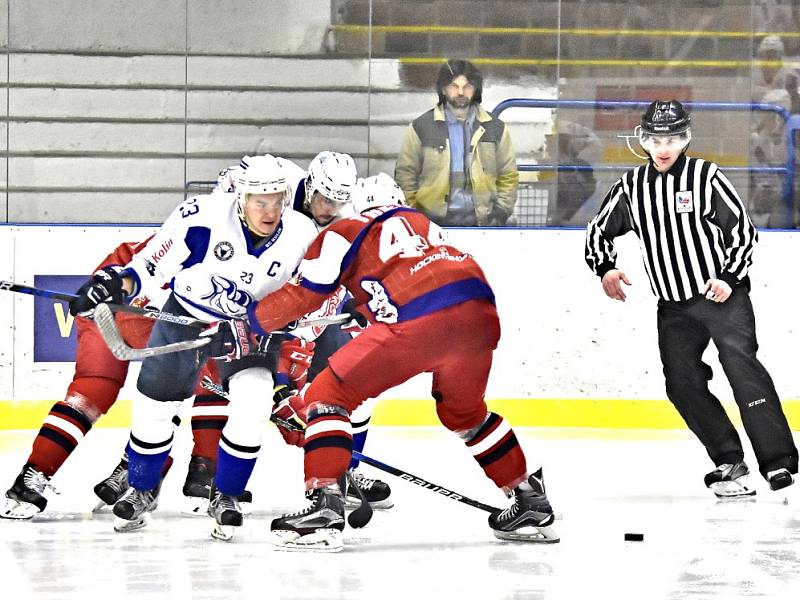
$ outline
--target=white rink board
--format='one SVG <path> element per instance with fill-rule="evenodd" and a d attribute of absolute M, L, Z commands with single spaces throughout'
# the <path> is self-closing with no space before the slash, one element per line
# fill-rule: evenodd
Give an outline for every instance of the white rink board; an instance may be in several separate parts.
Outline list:
<path fill-rule="evenodd" d="M 619 264 L 633 283 L 625 303 L 609 300 L 583 260 L 583 230 L 510 230 L 452 229 L 448 232 L 454 244 L 476 255 L 496 293 L 503 329 L 486 398 L 617 398 L 640 400 L 665 398 L 655 332 L 656 301 L 651 292 L 640 257 L 636 238 L 630 234 L 618 240 Z M 799 232 L 761 232 L 751 273 L 761 359 L 774 378 L 779 395 L 785 399 L 800 398 L 800 381 L 794 375 L 794 334 L 800 309 L 800 282 L 791 272 L 800 241 Z M 5 226 L 0 241 L 0 249 L 5 257 L 2 278 L 32 286 L 34 274 L 86 274 L 120 242 L 144 239 L 153 227 Z M 72 376 L 73 363 L 35 363 L 32 359 L 32 296 L 4 293 L 0 295 L 0 398 L 19 400 L 45 400 L 59 398 Z M 386 394 L 386 398 L 429 398 L 430 376 L 420 376 Z M 705 357 L 716 373 L 711 388 L 724 400 L 732 397 L 712 347 Z M 135 393 L 133 382 L 128 384 L 120 397 L 131 398 Z"/>
<path fill-rule="evenodd" d="M 46 227 L 32 226 L 3 227 L 3 239 L 11 238 L 14 248 L 13 254 L 7 255 L 13 266 L 11 273 L 4 273 L 4 279 L 10 279 L 16 283 L 33 286 L 36 274 L 61 275 L 88 274 L 122 241 L 137 241 L 145 239 L 155 227 L 57 226 Z M 2 398 L 18 400 L 45 400 L 60 399 L 72 378 L 74 363 L 33 362 L 33 295 L 5 292 L 0 295 L 4 303 L 9 295 L 13 302 L 13 311 L 4 311 L 0 320 L 0 332 L 13 327 L 14 336 L 2 336 L 0 355 L 11 354 L 13 369 L 10 385 L 4 373 L 0 388 L 3 392 Z M 135 378 L 129 377 L 129 383 L 120 396 L 129 399 L 135 391 Z M 72 293 L 76 290 L 55 290 Z"/>

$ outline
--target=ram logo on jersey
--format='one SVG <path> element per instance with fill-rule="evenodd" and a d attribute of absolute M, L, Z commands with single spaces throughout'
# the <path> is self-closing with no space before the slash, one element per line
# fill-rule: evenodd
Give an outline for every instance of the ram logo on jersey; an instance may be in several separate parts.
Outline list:
<path fill-rule="evenodd" d="M 235 282 L 214 273 L 210 279 L 212 288 L 211 293 L 201 296 L 202 299 L 207 301 L 210 307 L 217 310 L 222 313 L 233 316 L 239 316 L 245 313 L 247 308 L 254 300 L 253 296 L 246 291 L 240 290 Z"/>

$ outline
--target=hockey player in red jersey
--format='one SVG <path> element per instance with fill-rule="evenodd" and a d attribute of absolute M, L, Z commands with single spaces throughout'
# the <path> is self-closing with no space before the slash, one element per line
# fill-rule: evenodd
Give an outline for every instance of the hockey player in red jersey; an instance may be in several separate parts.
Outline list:
<path fill-rule="evenodd" d="M 45 489 L 51 486 L 50 481 L 99 418 L 105 414 L 115 402 L 127 376 L 129 363 L 118 360 L 111 353 L 92 320 L 78 315 L 75 319 L 77 340 L 75 372 L 64 399 L 54 404 L 35 438 L 30 455 L 6 496 L 4 505 L 0 509 L 0 519 L 28 519 L 43 511 L 47 504 Z M 191 508 L 207 501 L 216 458 L 217 444 L 226 419 L 228 401 L 197 386 L 192 415 L 194 447 L 183 491 L 187 499 L 187 512 L 200 512 Z M 129 313 L 117 313 L 117 324 L 127 343 L 136 348 L 145 348 L 155 321 Z M 104 504 L 114 504 L 128 488 L 127 459 L 124 455 L 111 475 L 95 486 L 95 492 Z M 98 265 L 97 271 L 128 263 L 146 242 L 133 243 L 127 242 L 121 244 Z M 159 307 L 168 293 L 158 289 L 145 291 L 131 303 L 141 307 Z M 216 364 L 210 360 L 204 373 L 216 380 Z M 165 464 L 163 474 L 167 472 L 172 463 L 171 457 Z"/>
<path fill-rule="evenodd" d="M 321 232 L 308 250 L 296 278 L 248 309 L 249 322 L 257 334 L 275 330 L 320 305 L 324 298 L 343 284 L 372 324 L 330 358 L 329 365 L 310 385 L 303 400 L 293 399 L 298 418 L 307 423 L 304 439 L 306 492 L 311 505 L 305 510 L 272 521 L 273 543 L 284 549 L 341 550 L 344 510 L 339 482 L 351 459 L 352 439 L 350 414 L 360 403 L 423 372 L 432 372 L 437 413 L 443 425 L 460 436 L 488 477 L 514 500 L 512 507 L 490 516 L 489 524 L 499 538 L 547 542 L 560 540 L 552 526 L 554 515 L 545 493 L 541 468 L 531 474 L 522 450 L 509 424 L 498 414 L 489 412 L 483 399 L 494 351 L 501 333 L 491 287 L 474 258 L 449 244 L 442 229 L 421 213 L 405 206 L 386 204 L 393 196 L 385 190 L 395 183 L 385 174 L 364 181 L 354 203 L 358 216 L 340 220 Z"/>

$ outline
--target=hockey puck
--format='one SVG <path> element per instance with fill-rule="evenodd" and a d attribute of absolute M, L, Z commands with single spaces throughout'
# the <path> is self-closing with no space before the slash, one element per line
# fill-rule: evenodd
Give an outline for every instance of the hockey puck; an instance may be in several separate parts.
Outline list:
<path fill-rule="evenodd" d="M 644 535 L 640 533 L 625 533 L 624 536 L 624 541 L 643 541 L 644 537 Z"/>

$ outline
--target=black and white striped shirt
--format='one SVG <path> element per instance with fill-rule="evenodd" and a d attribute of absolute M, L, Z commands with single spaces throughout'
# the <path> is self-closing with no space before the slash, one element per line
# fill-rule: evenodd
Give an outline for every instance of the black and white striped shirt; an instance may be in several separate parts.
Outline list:
<path fill-rule="evenodd" d="M 667 173 L 658 173 L 651 161 L 624 174 L 608 192 L 597 215 L 587 226 L 585 259 L 591 269 L 600 277 L 615 267 L 616 257 L 614 238 L 633 230 L 639 238 L 645 266 L 654 294 L 664 301 L 682 301 L 701 295 L 709 278 L 723 279 L 733 287 L 745 279 L 752 261 L 752 254 L 758 233 L 746 213 L 745 207 L 731 183 L 714 163 L 681 155 Z"/>

